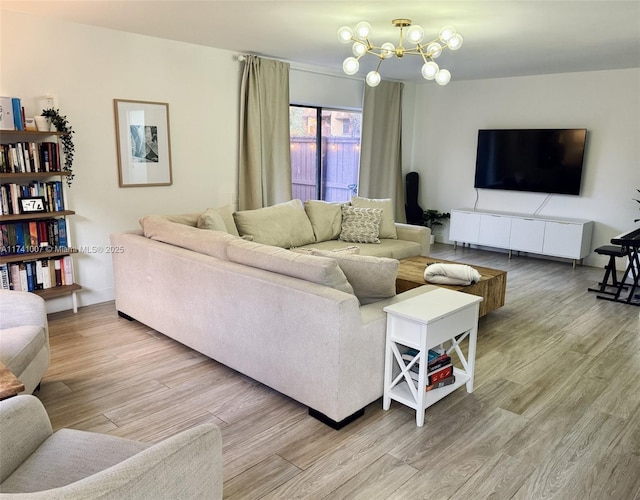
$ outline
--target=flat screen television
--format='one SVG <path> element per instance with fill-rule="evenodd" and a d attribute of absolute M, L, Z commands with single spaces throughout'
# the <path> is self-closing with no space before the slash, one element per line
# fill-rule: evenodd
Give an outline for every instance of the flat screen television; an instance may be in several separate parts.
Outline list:
<path fill-rule="evenodd" d="M 500 129 L 496 130 L 478 130 L 478 138 L 474 188 L 510 190 L 571 195 L 579 195 L 580 191 L 587 129 Z"/>

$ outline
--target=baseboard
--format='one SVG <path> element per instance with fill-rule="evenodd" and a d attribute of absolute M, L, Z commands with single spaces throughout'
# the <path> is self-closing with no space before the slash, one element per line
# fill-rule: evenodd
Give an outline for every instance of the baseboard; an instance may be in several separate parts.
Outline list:
<path fill-rule="evenodd" d="M 351 415 L 342 420 L 338 422 L 328 417 L 322 413 L 309 407 L 308 411 L 309 415 L 336 430 L 339 430 L 350 423 L 364 415 L 364 408 L 357 411 Z"/>

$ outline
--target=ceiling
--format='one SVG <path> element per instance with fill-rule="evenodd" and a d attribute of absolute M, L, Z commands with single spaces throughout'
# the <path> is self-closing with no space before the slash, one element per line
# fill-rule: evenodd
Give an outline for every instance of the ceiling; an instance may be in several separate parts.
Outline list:
<path fill-rule="evenodd" d="M 388 1 L 298 0 L 294 1 L 246 0 L 225 1 L 207 0 L 120 1 L 112 0 L 58 1 L 0 0 L 1 8 L 111 29 L 281 59 L 300 65 L 313 65 L 340 72 L 343 59 L 351 55 L 351 49 L 337 40 L 337 29 L 343 25 L 353 26 L 361 20 L 368 20 L 374 28 L 370 39 L 377 46 L 388 40 L 397 45 L 398 29 L 390 25 L 393 18 L 408 18 L 425 29 L 426 37 L 433 38 L 444 24 L 454 25 L 464 38 L 463 46 L 458 52 L 445 51 L 438 61 L 439 65 L 450 70 L 454 80 L 459 80 L 629 68 L 640 68 L 640 0 L 587 0 L 553 1 L 499 0 L 443 1 L 419 0 Z M 420 74 L 421 59 L 407 56 L 404 60 L 386 59 L 380 70 L 383 78 L 410 81 L 423 81 Z M 361 61 L 360 72 L 364 74 L 375 67 L 377 59 L 366 55 Z"/>

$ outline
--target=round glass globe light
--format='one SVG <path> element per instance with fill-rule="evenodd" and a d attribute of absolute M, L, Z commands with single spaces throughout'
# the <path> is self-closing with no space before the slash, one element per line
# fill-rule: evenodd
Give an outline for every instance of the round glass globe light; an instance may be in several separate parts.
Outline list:
<path fill-rule="evenodd" d="M 364 21 L 360 21 L 355 27 L 355 32 L 358 37 L 363 38 L 367 38 L 370 34 L 372 29 L 371 25 L 368 22 Z"/>
<path fill-rule="evenodd" d="M 343 65 L 343 71 L 348 75 L 353 75 L 357 72 L 359 68 L 359 64 L 358 60 L 354 57 L 349 57 L 344 60 Z"/>
<path fill-rule="evenodd" d="M 438 72 L 440 67 L 434 61 L 429 61 L 422 66 L 421 71 L 422 76 L 427 80 L 433 80 Z"/>
<path fill-rule="evenodd" d="M 365 44 L 358 42 L 354 42 L 352 49 L 353 52 L 355 56 L 361 56 L 365 53 L 367 52 L 367 47 Z"/>
<path fill-rule="evenodd" d="M 450 38 L 456 34 L 456 30 L 453 26 L 449 25 L 447 25 L 442 28 L 441 29 L 439 33 L 439 37 L 442 42 L 447 43 Z"/>
<path fill-rule="evenodd" d="M 381 54 L 384 59 L 392 57 L 395 53 L 395 47 L 393 43 L 389 42 L 385 42 L 381 47 L 382 51 Z"/>
<path fill-rule="evenodd" d="M 440 85 L 445 85 L 449 82 L 451 78 L 451 74 L 448 70 L 444 69 L 440 69 L 437 73 L 435 77 L 436 83 Z"/>
<path fill-rule="evenodd" d="M 381 78 L 380 74 L 376 71 L 370 71 L 366 76 L 366 82 L 370 87 L 374 87 L 378 85 L 380 83 L 381 79 Z"/>
<path fill-rule="evenodd" d="M 341 26 L 343 27 L 340 27 L 337 33 L 338 34 L 338 38 L 340 42 L 345 44 L 350 42 L 353 35 L 353 31 L 350 27 L 346 26 Z"/>
<path fill-rule="evenodd" d="M 457 50 L 462 46 L 463 42 L 463 37 L 458 33 L 454 35 L 448 40 L 447 45 L 451 50 Z"/>
<path fill-rule="evenodd" d="M 424 36 L 424 31 L 422 27 L 418 25 L 412 25 L 407 29 L 406 34 L 406 38 L 409 42 L 413 43 L 418 44 L 423 40 Z"/>
<path fill-rule="evenodd" d="M 440 56 L 442 52 L 442 47 L 439 43 L 435 42 L 433 42 L 427 46 L 427 54 L 429 57 L 436 58 Z"/>

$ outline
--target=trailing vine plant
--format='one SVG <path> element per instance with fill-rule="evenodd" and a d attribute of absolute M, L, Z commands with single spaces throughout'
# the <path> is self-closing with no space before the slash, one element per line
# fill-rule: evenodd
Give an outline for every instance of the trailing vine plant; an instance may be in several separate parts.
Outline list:
<path fill-rule="evenodd" d="M 58 109 L 49 108 L 42 111 L 42 116 L 49 118 L 52 125 L 55 126 L 56 130 L 65 134 L 60 136 L 64 157 L 63 170 L 70 174 L 66 177 L 67 184 L 70 188 L 74 175 L 72 170 L 75 148 L 72 137 L 75 132 L 69 123 L 66 116 L 60 114 Z"/>

